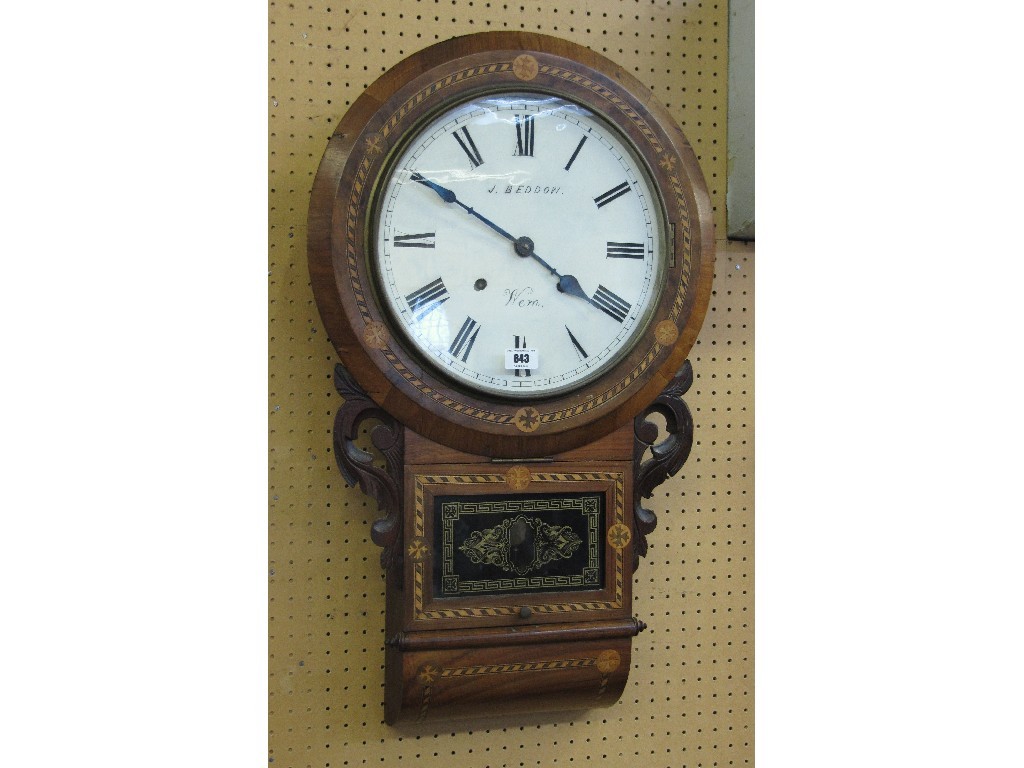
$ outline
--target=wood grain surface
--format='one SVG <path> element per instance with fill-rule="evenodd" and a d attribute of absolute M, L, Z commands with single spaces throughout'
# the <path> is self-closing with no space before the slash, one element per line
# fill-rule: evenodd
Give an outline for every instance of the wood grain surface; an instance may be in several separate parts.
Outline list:
<path fill-rule="evenodd" d="M 551 456 L 594 442 L 626 424 L 669 383 L 696 339 L 710 299 L 715 253 L 711 203 L 694 152 L 674 120 L 639 81 L 613 62 L 579 45 L 544 35 L 510 32 L 490 32 L 451 39 L 422 50 L 381 76 L 348 110 L 329 141 L 314 182 L 309 211 L 308 256 L 311 284 L 322 319 L 339 356 L 369 396 L 402 422 L 439 444 L 470 453 L 505 458 Z M 572 392 L 534 402 L 508 401 L 462 390 L 427 366 L 394 334 L 380 334 L 392 321 L 374 298 L 374 276 L 368 257 L 375 189 L 390 170 L 388 163 L 406 135 L 440 109 L 481 92 L 527 88 L 559 94 L 604 116 L 630 139 L 663 194 L 667 242 L 673 246 L 653 318 L 634 348 L 603 375 Z M 516 61 L 525 54 L 537 64 L 527 81 Z M 523 431 L 528 419 L 533 431 Z"/>

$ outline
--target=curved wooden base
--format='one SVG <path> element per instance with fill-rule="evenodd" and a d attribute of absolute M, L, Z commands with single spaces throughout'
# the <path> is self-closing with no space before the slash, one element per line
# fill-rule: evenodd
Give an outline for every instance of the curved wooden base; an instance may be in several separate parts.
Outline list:
<path fill-rule="evenodd" d="M 642 625 L 630 620 L 591 628 L 608 633 L 606 638 L 585 640 L 569 638 L 586 629 L 581 625 L 565 625 L 560 642 L 531 642 L 530 631 L 506 630 L 504 642 L 499 635 L 485 638 L 495 644 L 475 647 L 403 651 L 391 646 L 386 651 L 386 667 L 389 673 L 386 686 L 385 721 L 390 724 L 405 721 L 474 717 L 521 712 L 558 712 L 610 706 L 618 699 L 626 683 L 630 666 L 630 640 Z"/>

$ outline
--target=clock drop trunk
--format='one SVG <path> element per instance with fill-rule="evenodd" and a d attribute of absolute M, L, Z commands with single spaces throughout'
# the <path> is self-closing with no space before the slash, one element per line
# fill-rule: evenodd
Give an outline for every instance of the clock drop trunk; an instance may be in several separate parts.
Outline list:
<path fill-rule="evenodd" d="M 645 625 L 632 616 L 632 580 L 657 519 L 640 502 L 685 462 L 692 442 L 692 420 L 682 398 L 693 379 L 687 360 L 710 301 L 714 262 L 712 207 L 696 155 L 678 125 L 642 84 L 613 62 L 574 43 L 533 33 L 487 32 L 436 43 L 388 71 L 351 105 L 329 140 L 311 192 L 307 243 L 311 286 L 325 327 L 342 363 L 335 367 L 335 386 L 344 400 L 335 418 L 334 451 L 343 478 L 375 499 L 384 515 L 370 529 L 386 574 L 385 721 L 582 709 L 614 704 L 627 682 L 631 640 Z M 370 432 L 375 457 L 358 446 L 366 419 L 380 422 Z M 655 411 L 664 419 L 664 428 L 646 420 Z"/>
<path fill-rule="evenodd" d="M 630 537 L 633 490 L 633 430 L 631 425 L 592 445 L 538 462 L 498 462 L 446 448 L 405 429 L 402 556 L 393 560 L 387 575 L 385 720 L 391 722 L 523 711 L 561 711 L 609 706 L 617 700 L 628 680 L 631 639 L 645 626 L 631 616 L 631 590 L 634 560 Z"/>

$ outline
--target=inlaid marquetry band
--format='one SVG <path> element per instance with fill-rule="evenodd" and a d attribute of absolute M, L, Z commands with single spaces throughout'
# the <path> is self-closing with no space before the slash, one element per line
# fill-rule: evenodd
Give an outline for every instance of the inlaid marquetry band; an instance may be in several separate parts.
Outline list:
<path fill-rule="evenodd" d="M 440 393 L 403 364 L 377 329 L 369 307 L 372 291 L 364 286 L 360 274 L 362 244 L 356 234 L 365 217 L 364 203 L 390 152 L 403 133 L 404 121 L 411 111 L 443 97 L 445 89 L 468 80 L 496 78 L 498 82 L 507 82 L 509 71 L 520 81 L 532 81 L 539 77 L 570 82 L 587 90 L 603 107 L 589 107 L 597 112 L 614 112 L 624 117 L 643 136 L 654 155 L 660 157 L 658 164 L 667 174 L 674 205 L 667 214 L 681 240 L 680 276 L 677 290 L 666 321 L 678 332 L 693 266 L 690 211 L 683 183 L 675 173 L 676 156 L 667 153 L 651 125 L 626 101 L 603 84 L 576 69 L 542 62 L 531 54 L 520 54 L 512 60 L 458 69 L 426 85 L 397 107 L 381 126 L 354 149 L 350 162 L 355 162 L 355 172 L 345 212 L 344 230 L 346 247 L 347 276 L 351 286 L 356 308 L 364 323 L 364 338 L 371 349 L 380 349 L 394 370 L 423 396 L 451 410 L 480 421 L 512 428 L 523 433 L 533 432 L 541 425 L 578 417 L 604 405 L 627 389 L 645 373 L 671 343 L 667 341 L 668 331 L 662 322 L 656 327 L 652 345 L 636 366 L 602 392 L 574 406 L 548 411 L 524 407 L 515 412 L 482 408 L 460 400 L 456 393 Z"/>
<path fill-rule="evenodd" d="M 609 545 L 617 551 L 621 551 L 631 541 L 632 535 L 630 528 L 622 523 L 617 523 L 610 527 L 607 533 L 607 541 Z"/>
<path fill-rule="evenodd" d="M 532 81 L 537 75 L 539 70 L 539 66 L 536 58 L 528 54 L 523 54 L 516 57 L 512 63 L 512 69 L 516 77 L 523 81 Z"/>
<path fill-rule="evenodd" d="M 383 323 L 376 321 L 372 321 L 365 326 L 363 334 L 364 341 L 369 348 L 381 350 L 387 347 L 390 342 L 390 335 L 386 327 Z"/>
<path fill-rule="evenodd" d="M 420 537 L 414 537 L 411 541 L 407 549 L 408 554 L 411 560 L 416 562 L 424 560 L 428 549 L 427 545 L 424 539 Z"/>
<path fill-rule="evenodd" d="M 529 486 L 531 479 L 531 474 L 529 468 L 523 465 L 516 465 L 509 469 L 506 475 L 506 481 L 510 489 L 514 491 L 523 491 Z"/>
<path fill-rule="evenodd" d="M 459 667 L 441 667 L 431 664 L 427 664 L 421 667 L 417 677 L 422 689 L 422 693 L 418 718 L 422 720 L 426 715 L 429 708 L 434 686 L 444 680 L 484 675 L 550 672 L 595 668 L 601 673 L 596 697 L 603 695 L 609 682 L 609 675 L 620 667 L 621 659 L 617 651 L 610 649 L 601 652 L 595 659 L 590 657 L 497 664 L 475 665 Z"/>
<path fill-rule="evenodd" d="M 610 674 L 620 667 L 621 659 L 617 651 L 613 650 L 606 650 L 599 655 L 596 661 L 596 666 L 602 674 L 601 682 L 595 698 L 600 698 L 606 692 Z"/>
<path fill-rule="evenodd" d="M 679 330 L 675 323 L 669 320 L 665 320 L 657 324 L 654 331 L 656 340 L 662 345 L 669 346 L 675 343 L 679 335 Z"/>
<path fill-rule="evenodd" d="M 411 558 L 412 576 L 413 620 L 436 620 L 470 618 L 512 617 L 519 615 L 522 606 L 498 606 L 426 608 L 425 584 L 427 580 L 427 563 L 422 559 Z M 425 489 L 432 485 L 461 485 L 492 484 L 503 486 L 507 480 L 507 474 L 476 473 L 455 475 L 415 475 L 414 482 L 413 537 L 409 544 L 424 538 L 426 516 Z M 531 485 L 536 488 L 546 483 L 601 482 L 612 482 L 612 530 L 629 529 L 625 524 L 624 474 L 619 472 L 532 472 Z M 624 603 L 624 559 L 622 547 L 613 547 L 613 582 L 611 599 L 571 602 L 529 604 L 530 611 L 540 615 L 565 614 L 589 611 L 619 609 Z"/>
<path fill-rule="evenodd" d="M 529 433 L 535 431 L 539 426 L 541 422 L 541 414 L 536 408 L 529 406 L 518 409 L 513 420 L 514 425 L 521 431 L 525 433 Z"/>

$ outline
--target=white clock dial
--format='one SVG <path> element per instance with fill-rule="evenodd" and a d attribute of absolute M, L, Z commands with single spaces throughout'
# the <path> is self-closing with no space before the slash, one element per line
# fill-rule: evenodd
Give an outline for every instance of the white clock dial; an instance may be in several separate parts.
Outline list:
<path fill-rule="evenodd" d="M 573 389 L 602 372 L 628 352 L 641 335 L 658 300 L 664 267 L 665 241 L 661 204 L 646 168 L 623 135 L 593 113 L 568 101 L 542 94 L 511 93 L 477 98 L 447 111 L 416 132 L 397 157 L 377 203 L 373 255 L 380 297 L 408 341 L 425 361 L 462 386 L 493 396 L 539 398 Z"/>

